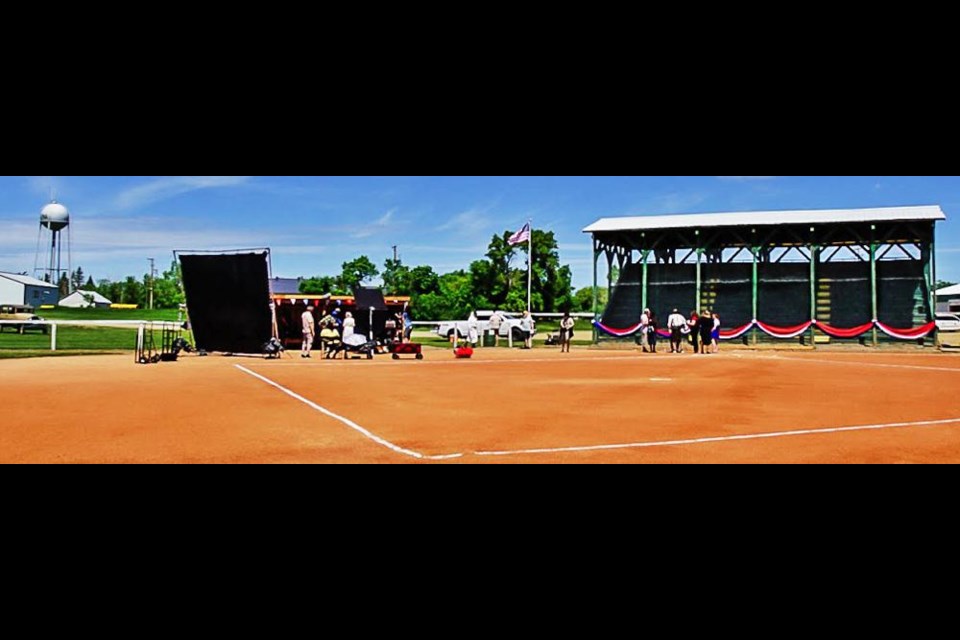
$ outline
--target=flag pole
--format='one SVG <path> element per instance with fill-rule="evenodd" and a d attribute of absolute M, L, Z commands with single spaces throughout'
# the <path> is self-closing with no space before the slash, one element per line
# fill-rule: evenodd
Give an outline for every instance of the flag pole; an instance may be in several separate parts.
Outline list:
<path fill-rule="evenodd" d="M 528 238 L 528 288 L 527 286 L 528 300 L 527 309 L 528 313 L 532 313 L 531 299 L 532 285 L 532 220 L 528 220 L 529 235 Z"/>

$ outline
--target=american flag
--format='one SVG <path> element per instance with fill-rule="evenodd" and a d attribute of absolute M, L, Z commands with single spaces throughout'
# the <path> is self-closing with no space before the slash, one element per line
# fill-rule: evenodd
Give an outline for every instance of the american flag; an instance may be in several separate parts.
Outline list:
<path fill-rule="evenodd" d="M 530 239 L 530 223 L 526 223 L 523 228 L 511 236 L 507 241 L 510 246 L 526 242 Z"/>

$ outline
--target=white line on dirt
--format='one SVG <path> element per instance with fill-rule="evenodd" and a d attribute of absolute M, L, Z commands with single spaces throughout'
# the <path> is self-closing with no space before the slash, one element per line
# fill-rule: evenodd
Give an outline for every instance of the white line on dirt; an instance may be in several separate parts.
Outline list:
<path fill-rule="evenodd" d="M 808 429 L 687 439 L 599 445 L 490 451 L 473 451 L 468 454 L 478 456 L 500 456 L 568 453 L 677 446 L 777 438 L 810 435 L 937 426 L 955 424 L 960 424 L 960 418 L 890 423 L 814 429 Z M 371 440 L 393 451 L 416 459 L 431 460 L 442 460 L 460 458 L 467 454 L 459 453 L 436 455 L 429 455 L 401 447 L 378 436 L 352 421 L 328 410 L 262 375 L 238 364 L 236 368 L 262 381 L 321 413 L 342 423 Z M 899 366 L 897 365 L 877 365 L 881 366 Z"/>
<path fill-rule="evenodd" d="M 264 382 L 321 413 L 342 423 L 371 440 L 395 452 L 418 459 L 435 460 L 451 459 L 461 457 L 462 453 L 432 456 L 401 447 L 378 436 L 363 427 L 344 417 L 330 411 L 277 383 L 241 365 L 234 365 L 240 370 Z"/>
<path fill-rule="evenodd" d="M 945 372 L 960 373 L 960 367 L 953 368 L 947 367 L 937 367 L 918 365 L 909 365 L 882 363 L 874 363 L 861 361 L 831 360 L 808 358 L 801 358 L 785 356 L 775 356 L 776 359 L 797 362 L 805 362 L 863 367 L 897 368 L 906 369 Z"/>
<path fill-rule="evenodd" d="M 619 444 L 572 447 L 515 450 L 503 451 L 475 451 L 473 455 L 484 456 L 503 456 L 527 454 L 537 454 L 598 451 L 637 448 L 661 447 L 773 438 L 832 433 L 930 426 L 960 423 L 960 418 L 952 419 L 856 426 L 761 433 L 666 441 L 659 441 Z"/>

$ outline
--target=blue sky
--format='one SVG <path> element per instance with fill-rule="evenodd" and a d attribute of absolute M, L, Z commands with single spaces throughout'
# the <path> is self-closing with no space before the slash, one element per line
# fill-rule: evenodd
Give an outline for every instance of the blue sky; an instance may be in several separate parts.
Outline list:
<path fill-rule="evenodd" d="M 791 176 L 408 177 L 182 176 L 152 177 L 0 176 L 0 271 L 33 272 L 40 210 L 49 200 L 51 188 L 72 213 L 72 263 L 97 279 L 145 274 L 149 257 L 155 257 L 160 268 L 167 268 L 174 250 L 271 247 L 273 275 L 289 277 L 339 273 L 341 263 L 364 253 L 380 267 L 395 245 L 407 265 L 430 264 L 439 274 L 467 266 L 482 257 L 492 234 L 518 229 L 531 217 L 536 228 L 555 231 L 563 263 L 572 265 L 575 287 L 588 286 L 592 278 L 589 237 L 580 230 L 600 217 L 757 210 L 847 208 L 929 204 L 941 204 L 949 220 L 938 225 L 937 267 L 939 279 L 960 281 L 960 178 L 952 176 L 877 177 Z"/>

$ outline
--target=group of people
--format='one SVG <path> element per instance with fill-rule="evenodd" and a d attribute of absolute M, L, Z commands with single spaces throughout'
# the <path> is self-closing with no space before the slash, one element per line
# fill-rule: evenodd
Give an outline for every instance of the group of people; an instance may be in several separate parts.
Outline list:
<path fill-rule="evenodd" d="M 689 340 L 695 353 L 719 353 L 720 329 L 721 324 L 719 314 L 703 310 L 700 314 L 693 310 L 688 318 L 679 313 L 678 309 L 674 308 L 668 317 L 666 328 L 670 334 L 671 353 L 683 353 L 685 344 Z M 644 309 L 641 315 L 638 341 L 644 353 L 657 353 L 658 331 L 659 325 L 655 314 L 649 309 Z"/>
<path fill-rule="evenodd" d="M 321 348 L 322 353 L 330 355 L 329 345 L 340 344 L 355 334 L 356 322 L 351 312 L 346 311 L 341 319 L 341 308 L 325 309 L 320 321 L 316 321 L 314 314 L 315 308 L 312 304 L 308 306 L 301 316 L 302 333 L 301 358 L 311 358 L 311 353 L 317 338 L 318 328 Z M 406 342 L 410 341 L 413 325 L 408 308 L 404 307 L 403 311 L 388 319 L 386 325 L 387 339 Z M 402 333 L 397 333 L 397 326 L 402 327 Z"/>

